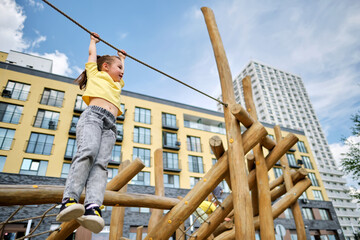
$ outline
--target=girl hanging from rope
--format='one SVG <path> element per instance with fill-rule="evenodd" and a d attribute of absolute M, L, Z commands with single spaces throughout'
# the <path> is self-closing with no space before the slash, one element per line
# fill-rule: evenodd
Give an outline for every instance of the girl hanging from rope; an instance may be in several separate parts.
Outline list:
<path fill-rule="evenodd" d="M 76 128 L 77 151 L 73 159 L 66 184 L 60 211 L 56 218 L 57 221 L 64 222 L 75 219 L 84 227 L 95 233 L 100 232 L 104 226 L 104 221 L 102 217 L 100 207 L 103 202 L 106 184 L 107 184 L 107 166 L 112 154 L 112 150 L 116 140 L 116 117 L 122 114 L 120 107 L 120 95 L 124 82 L 122 78 L 124 73 L 124 63 L 126 52 L 122 50 L 118 52 L 118 56 L 111 56 L 107 55 L 99 57 L 96 53 L 96 45 L 99 41 L 99 35 L 93 32 L 90 36 L 89 54 L 88 61 L 85 65 L 85 71 L 75 80 L 79 85 L 80 89 L 85 89 L 82 99 L 88 106 L 81 115 Z M 85 186 L 85 197 L 84 206 L 78 203 L 79 199 Z"/>

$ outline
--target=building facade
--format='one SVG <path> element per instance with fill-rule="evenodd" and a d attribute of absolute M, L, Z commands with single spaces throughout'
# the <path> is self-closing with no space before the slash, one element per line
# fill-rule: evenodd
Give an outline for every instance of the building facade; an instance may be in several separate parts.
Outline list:
<path fill-rule="evenodd" d="M 265 122 L 295 129 L 304 130 L 305 134 L 309 141 L 310 146 L 309 150 L 313 153 L 328 195 L 334 206 L 344 232 L 348 239 L 354 239 L 354 231 L 358 232 L 360 228 L 359 220 L 360 214 L 356 209 L 356 204 L 352 203 L 352 199 L 347 193 L 346 181 L 343 177 L 343 172 L 339 171 L 331 152 L 324 133 L 312 105 L 303 83 L 301 77 L 275 68 L 259 62 L 251 61 L 233 81 L 236 101 L 242 105 L 245 105 L 242 89 L 242 79 L 246 76 L 251 76 L 252 87 L 254 100 L 259 120 Z"/>
<path fill-rule="evenodd" d="M 6 53 L 1 53 L 0 72 L 0 85 L 1 89 L 0 104 L 0 171 L 7 174 L 46 177 L 60 179 L 66 179 L 72 158 L 76 150 L 76 124 L 81 113 L 86 107 L 81 98 L 82 91 L 73 83 L 74 79 L 39 70 L 25 65 L 21 66 L 8 62 Z M 164 181 L 165 187 L 177 189 L 191 189 L 212 166 L 216 161 L 208 143 L 210 138 L 215 135 L 219 136 L 226 146 L 225 126 L 223 114 L 219 112 L 196 107 L 128 91 L 122 91 L 122 105 L 123 115 L 117 118 L 117 138 L 114 147 L 111 160 L 108 166 L 108 180 L 117 174 L 119 166 L 122 160 L 132 160 L 138 157 L 144 162 L 145 168 L 131 180 L 131 184 L 135 185 L 154 186 L 154 161 L 153 157 L 155 150 L 159 148 L 163 149 L 164 171 Z M 288 132 L 296 134 L 300 141 L 287 155 L 290 166 L 294 168 L 304 167 L 308 170 L 312 185 L 301 198 L 316 201 L 328 201 L 328 197 L 304 132 L 299 130 L 285 127 L 281 129 L 284 137 Z M 336 215 L 332 215 L 331 219 L 335 225 L 324 225 L 320 228 L 312 228 L 314 236 L 322 231 L 326 230 L 325 226 L 332 231 L 337 232 L 336 224 L 337 220 Z M 281 169 L 278 165 L 268 173 L 271 180 L 281 175 Z M 273 129 L 274 125 L 263 123 L 270 135 L 274 136 Z M 225 192 L 229 192 L 227 185 L 221 182 Z M 331 232 L 321 232 L 325 235 L 331 235 Z M 288 227 L 289 235 L 292 227 Z M 342 239 L 339 232 L 337 238 Z"/>

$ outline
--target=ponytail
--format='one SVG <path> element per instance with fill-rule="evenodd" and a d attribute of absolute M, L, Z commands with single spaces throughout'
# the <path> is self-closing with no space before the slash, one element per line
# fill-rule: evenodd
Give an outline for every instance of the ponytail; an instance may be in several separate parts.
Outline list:
<path fill-rule="evenodd" d="M 111 64 L 114 60 L 114 58 L 118 58 L 120 57 L 107 55 L 101 56 L 97 55 L 97 65 L 98 71 L 101 71 L 102 66 L 105 62 L 109 64 Z M 86 88 L 87 82 L 87 77 L 86 70 L 85 70 L 75 79 L 74 83 L 76 83 L 80 86 L 79 87 L 81 90 Z"/>

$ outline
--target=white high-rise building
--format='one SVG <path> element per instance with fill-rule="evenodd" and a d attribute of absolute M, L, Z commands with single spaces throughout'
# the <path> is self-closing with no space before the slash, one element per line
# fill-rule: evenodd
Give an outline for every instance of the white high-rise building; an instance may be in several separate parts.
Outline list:
<path fill-rule="evenodd" d="M 354 229 L 357 233 L 360 229 L 359 219 L 360 214 L 356 209 L 356 205 L 347 193 L 348 189 L 346 185 L 346 181 L 343 177 L 344 173 L 338 170 L 328 144 L 303 83 L 299 76 L 286 72 L 256 61 L 251 61 L 233 81 L 236 101 L 245 107 L 245 104 L 242 89 L 242 80 L 246 75 L 251 76 L 253 95 L 258 117 L 260 121 L 300 130 L 304 131 L 311 145 L 312 151 L 314 155 L 328 195 L 333 204 L 344 233 L 347 239 L 354 239 Z"/>

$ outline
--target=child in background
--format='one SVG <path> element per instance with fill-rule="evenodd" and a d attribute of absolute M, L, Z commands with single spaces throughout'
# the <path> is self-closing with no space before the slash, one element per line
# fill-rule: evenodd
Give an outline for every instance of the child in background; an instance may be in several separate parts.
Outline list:
<path fill-rule="evenodd" d="M 112 154 L 112 150 L 116 140 L 116 117 L 122 114 L 120 106 L 120 95 L 124 82 L 122 78 L 124 73 L 124 69 L 125 51 L 118 52 L 118 56 L 111 56 L 107 55 L 98 57 L 96 53 L 96 45 L 99 41 L 99 34 L 93 33 L 90 36 L 89 54 L 88 61 L 85 65 L 85 70 L 76 80 L 80 88 L 85 90 L 82 98 L 88 106 L 81 115 L 77 124 L 76 130 L 77 150 L 72 162 L 66 184 L 60 211 L 56 218 L 57 221 L 64 222 L 75 219 L 84 227 L 95 233 L 99 233 L 104 228 L 104 221 L 102 217 L 100 207 L 103 203 L 105 190 L 107 182 L 107 166 Z M 81 193 L 85 187 L 85 197 L 84 206 L 78 203 Z"/>

